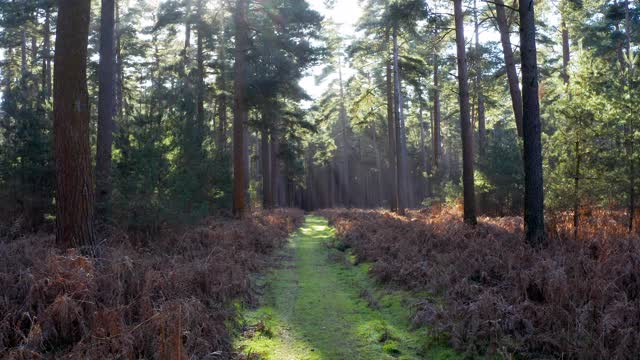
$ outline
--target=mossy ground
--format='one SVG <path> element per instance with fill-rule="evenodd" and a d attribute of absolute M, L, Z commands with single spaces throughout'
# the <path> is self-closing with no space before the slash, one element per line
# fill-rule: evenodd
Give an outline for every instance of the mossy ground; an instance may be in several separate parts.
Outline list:
<path fill-rule="evenodd" d="M 324 359 L 454 359 L 458 357 L 451 349 L 426 344 L 433 344 L 424 328 L 410 330 L 411 294 L 380 288 L 368 277 L 368 264 L 354 265 L 354 258 L 330 245 L 335 243 L 335 236 L 325 219 L 315 216 L 308 216 L 304 225 L 292 236 L 289 246 L 281 254 L 282 262 L 280 266 L 264 276 L 261 280 L 266 284 L 266 292 L 258 309 L 246 309 L 242 311 L 244 331 L 238 336 L 237 345 L 249 358 L 281 360 Z"/>

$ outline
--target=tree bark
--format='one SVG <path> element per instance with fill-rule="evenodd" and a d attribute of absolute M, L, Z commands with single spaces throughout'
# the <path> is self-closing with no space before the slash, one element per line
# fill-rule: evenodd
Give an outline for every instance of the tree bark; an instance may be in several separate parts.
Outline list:
<path fill-rule="evenodd" d="M 190 46 L 191 40 L 191 12 L 192 0 L 188 0 L 186 1 L 184 25 L 185 27 L 184 32 L 184 43 L 183 54 L 185 68 L 187 66 L 189 58 L 189 54 L 188 54 Z"/>
<path fill-rule="evenodd" d="M 26 79 L 27 74 L 28 70 L 27 57 L 27 35 L 25 30 L 22 30 L 21 35 L 21 75 L 22 79 Z"/>
<path fill-rule="evenodd" d="M 433 156 L 433 164 L 436 169 L 439 165 L 441 145 L 441 112 L 439 80 L 439 57 L 436 51 L 434 51 L 434 65 L 433 82 L 434 86 L 433 95 L 433 122 L 432 126 Z"/>
<path fill-rule="evenodd" d="M 535 37 L 534 0 L 522 0 L 519 11 L 520 21 L 522 80 L 523 108 L 524 169 L 525 175 L 525 209 L 524 213 L 526 240 L 533 247 L 540 247 L 545 243 L 543 178 L 542 159 L 541 128 L 538 86 L 537 55 Z"/>
<path fill-rule="evenodd" d="M 271 164 L 270 179 L 272 202 L 272 207 L 276 207 L 280 205 L 278 191 L 279 187 L 279 183 L 281 179 L 280 175 L 279 152 L 279 135 L 277 127 L 277 124 L 274 124 L 272 129 L 271 138 L 271 155 L 270 160 Z"/>
<path fill-rule="evenodd" d="M 43 49 L 44 54 L 43 59 L 43 87 L 45 100 L 49 100 L 51 98 L 52 88 L 51 81 L 52 77 L 51 72 L 51 26 L 50 22 L 51 14 L 51 10 L 48 6 L 45 10 L 44 32 Z"/>
<path fill-rule="evenodd" d="M 101 9 L 100 47 L 99 80 L 99 97 L 96 164 L 96 212 L 99 217 L 108 217 L 110 212 L 111 192 L 112 187 L 111 178 L 112 148 L 113 139 L 114 85 L 115 63 L 114 35 L 115 19 L 115 7 L 114 0 L 102 0 Z"/>
<path fill-rule="evenodd" d="M 196 103 L 196 123 L 194 129 L 195 133 L 193 137 L 195 141 L 196 151 L 196 156 L 201 160 L 203 153 L 204 130 L 205 124 L 205 110 L 204 105 L 206 88 L 205 87 L 205 83 L 206 71 L 204 61 L 205 61 L 204 48 L 205 25 L 202 19 L 199 19 L 197 27 L 197 52 L 196 56 L 197 70 Z M 202 16 L 203 9 L 202 2 L 198 2 L 198 8 L 199 16 Z"/>
<path fill-rule="evenodd" d="M 634 231 L 635 216 L 636 188 L 636 165 L 634 157 L 634 141 L 633 139 L 635 130 L 634 121 L 635 116 L 628 116 L 628 124 L 625 128 L 625 136 L 627 139 L 628 168 L 629 176 L 629 203 L 628 207 L 629 217 L 629 221 L 628 228 L 630 233 Z M 624 0 L 625 24 L 625 48 L 628 58 L 631 58 L 631 44 L 632 36 L 631 15 L 629 5 L 629 0 Z M 631 79 L 629 78 L 629 74 L 632 70 L 634 64 L 627 64 L 627 77 L 626 81 L 629 87 L 631 84 Z"/>
<path fill-rule="evenodd" d="M 226 49 L 225 43 L 226 39 L 225 24 L 225 18 L 223 13 L 221 19 L 221 42 L 218 48 L 219 50 L 218 59 L 220 66 L 220 73 L 218 77 L 218 87 L 219 91 L 218 98 L 218 114 L 217 139 L 216 143 L 218 156 L 221 159 L 226 151 L 227 134 L 226 133 L 228 120 L 227 117 L 227 94 L 226 96 L 227 86 Z"/>
<path fill-rule="evenodd" d="M 387 29 L 386 38 L 387 43 L 385 47 L 386 67 L 386 95 L 387 119 L 389 143 L 389 152 L 388 156 L 389 164 L 390 191 L 388 196 L 390 209 L 392 211 L 396 211 L 398 207 L 396 194 L 398 185 L 397 183 L 396 168 L 396 141 L 394 111 L 394 103 L 392 69 L 392 64 L 388 52 L 388 41 L 390 37 L 389 29 Z"/>
<path fill-rule="evenodd" d="M 476 62 L 476 85 L 477 113 L 478 135 L 478 152 L 481 157 L 485 155 L 486 132 L 485 104 L 482 86 L 482 57 L 480 53 L 478 12 L 477 1 L 474 0 L 474 17 L 475 39 L 475 51 L 477 59 Z"/>
<path fill-rule="evenodd" d="M 234 16 L 235 35 L 236 39 L 235 48 L 235 56 L 234 75 L 235 79 L 234 88 L 234 109 L 233 132 L 233 170 L 234 174 L 233 185 L 233 212 L 235 216 L 242 217 L 245 215 L 246 205 L 245 203 L 246 199 L 245 188 L 246 182 L 245 165 L 246 139 L 245 134 L 248 121 L 248 107 L 247 88 L 248 84 L 247 55 L 249 43 L 249 34 L 247 18 L 248 8 L 248 0 L 237 0 Z"/>
<path fill-rule="evenodd" d="M 422 168 L 424 172 L 423 179 L 424 177 L 424 183 L 422 188 L 421 186 L 421 193 L 423 194 L 423 198 L 429 196 L 430 170 L 428 164 L 428 155 L 426 143 L 426 133 L 427 125 L 425 122 L 424 117 L 422 93 L 421 90 L 418 90 L 418 104 L 419 108 L 418 115 L 418 121 L 420 125 L 420 149 Z"/>
<path fill-rule="evenodd" d="M 405 209 L 407 205 L 406 186 L 407 182 L 406 157 L 406 150 L 404 128 L 404 122 L 402 118 L 402 103 L 401 84 L 399 66 L 398 28 L 396 24 L 393 30 L 393 57 L 394 79 L 394 117 L 396 153 L 396 191 L 397 213 L 402 216 L 406 215 Z"/>
<path fill-rule="evenodd" d="M 14 48 L 11 47 L 7 48 L 6 57 L 7 66 L 4 74 L 3 79 L 5 83 L 5 94 L 9 94 L 11 91 L 13 77 L 14 77 L 11 65 L 11 60 L 13 57 L 13 49 Z"/>
<path fill-rule="evenodd" d="M 96 243 L 93 221 L 94 201 L 89 134 L 90 130 L 90 118 L 86 70 L 87 62 L 87 50 L 90 16 L 90 0 L 59 0 L 59 4 L 55 50 L 54 89 L 54 143 L 57 186 L 56 199 L 57 245 L 64 247 L 81 247 L 92 246 Z"/>
<path fill-rule="evenodd" d="M 515 63 L 510 37 L 510 27 L 507 20 L 504 3 L 503 0 L 495 0 L 496 6 L 496 19 L 498 24 L 506 69 L 510 94 L 517 128 L 518 136 L 523 137 L 523 102 L 517 73 Z"/>
<path fill-rule="evenodd" d="M 462 4 L 462 0 L 454 0 L 454 12 L 456 35 L 457 58 L 458 72 L 458 84 L 460 108 L 460 115 L 462 142 L 463 158 L 463 182 L 464 204 L 464 221 L 469 224 L 473 225 L 477 224 L 475 204 L 474 166 L 473 145 L 473 133 L 471 125 L 470 113 L 469 88 L 468 80 L 466 48 L 464 34 L 464 22 Z"/>
<path fill-rule="evenodd" d="M 269 132 L 266 126 L 261 129 L 261 162 L 262 176 L 263 208 L 268 209 L 273 207 L 273 198 L 271 182 L 272 177 L 271 174 L 271 151 L 269 137 Z M 263 123 L 265 120 L 265 116 L 263 113 Z"/>
<path fill-rule="evenodd" d="M 342 74 L 342 67 L 341 60 L 339 60 L 338 67 L 340 94 L 340 102 L 339 117 L 342 135 L 342 149 L 341 153 L 342 157 L 340 176 L 340 194 L 341 205 L 348 207 L 351 207 L 350 194 L 351 196 L 350 182 L 351 178 L 350 174 L 349 157 L 349 146 L 347 133 L 348 131 L 348 124 L 347 113 L 345 103 L 345 97 Z"/>
<path fill-rule="evenodd" d="M 382 161 L 378 144 L 377 129 L 374 119 L 372 123 L 372 133 L 374 151 L 376 160 L 377 179 L 377 189 L 378 191 L 375 197 L 375 203 L 376 205 L 380 204 L 384 191 L 383 179 L 382 174 L 383 170 L 382 165 Z"/>
<path fill-rule="evenodd" d="M 570 52 L 569 33 L 567 25 L 565 20 L 565 16 L 563 12 L 561 14 L 562 18 L 561 22 L 562 50 L 562 77 L 565 84 L 569 84 L 569 74 L 568 70 L 570 59 Z"/>
<path fill-rule="evenodd" d="M 124 99 L 123 95 L 124 79 L 124 69 L 121 48 L 121 40 L 120 21 L 119 0 L 115 0 L 115 35 L 116 39 L 115 42 L 116 64 L 115 84 L 116 82 L 114 113 L 121 119 L 124 112 Z"/>
<path fill-rule="evenodd" d="M 580 186 L 581 166 L 580 143 L 580 139 L 578 134 L 576 131 L 575 152 L 576 159 L 575 164 L 574 191 L 574 217 L 573 221 L 574 229 L 574 239 L 577 240 L 578 236 L 580 216 Z"/>

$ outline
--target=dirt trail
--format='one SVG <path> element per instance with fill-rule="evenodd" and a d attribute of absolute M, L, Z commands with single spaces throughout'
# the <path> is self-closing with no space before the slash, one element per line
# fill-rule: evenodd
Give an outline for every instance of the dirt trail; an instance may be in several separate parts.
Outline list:
<path fill-rule="evenodd" d="M 409 330 L 410 302 L 406 293 L 389 291 L 376 287 L 367 275 L 368 265 L 354 265 L 351 256 L 327 246 L 335 241 L 334 232 L 321 217 L 309 216 L 303 226 L 292 237 L 288 248 L 281 253 L 282 265 L 262 277 L 267 289 L 260 308 L 243 312 L 245 324 L 243 333 L 236 343 L 250 359 L 296 360 L 305 359 L 415 359 L 426 358 L 446 359 L 454 356 L 448 349 L 435 349 L 425 352 L 425 344 L 428 337 L 424 329 L 413 331 Z"/>

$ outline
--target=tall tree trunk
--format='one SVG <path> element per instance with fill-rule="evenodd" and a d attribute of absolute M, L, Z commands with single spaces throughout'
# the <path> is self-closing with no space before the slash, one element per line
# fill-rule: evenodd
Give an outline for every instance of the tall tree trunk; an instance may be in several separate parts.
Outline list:
<path fill-rule="evenodd" d="M 562 48 L 562 77 L 565 84 L 569 84 L 569 74 L 568 70 L 570 59 L 570 54 L 569 31 L 566 22 L 565 15 L 563 10 L 561 10 L 561 26 Z"/>
<path fill-rule="evenodd" d="M 347 113 L 345 103 L 345 96 L 343 84 L 341 59 L 339 60 L 338 67 L 340 94 L 340 102 L 339 117 L 341 126 L 342 138 L 342 165 L 340 173 L 340 192 L 341 204 L 347 207 L 351 207 L 350 194 L 351 196 L 350 181 L 351 179 L 350 174 L 349 157 L 350 155 L 348 137 L 348 124 Z"/>
<path fill-rule="evenodd" d="M 306 176 L 305 181 L 306 185 L 305 204 L 306 205 L 302 208 L 306 211 L 311 211 L 316 209 L 316 198 L 313 194 L 318 194 L 318 189 L 314 187 L 315 172 L 315 168 L 313 162 L 313 155 L 316 151 L 312 143 L 305 151 L 305 158 L 304 156 L 306 170 L 305 174 Z"/>
<path fill-rule="evenodd" d="M 580 186 L 581 166 L 580 143 L 580 139 L 578 134 L 576 131 L 575 152 L 576 159 L 575 164 L 574 191 L 574 230 L 574 239 L 578 239 L 580 208 Z"/>
<path fill-rule="evenodd" d="M 90 17 L 90 0 L 59 0 L 55 51 L 54 88 L 54 142 L 57 186 L 56 199 L 57 244 L 64 247 L 79 247 L 92 246 L 96 243 L 93 221 L 94 201 L 89 134 L 90 130 L 90 118 L 86 70 L 88 37 Z"/>
<path fill-rule="evenodd" d="M 38 58 L 38 40 L 37 35 L 33 35 L 32 37 L 31 35 L 31 66 L 36 66 Z"/>
<path fill-rule="evenodd" d="M 21 33 L 21 75 L 22 79 L 26 79 L 27 74 L 28 70 L 27 57 L 27 37 L 26 30 L 23 29 Z M 25 26 L 27 25 L 22 25 Z"/>
<path fill-rule="evenodd" d="M 469 224 L 473 225 L 477 224 L 475 204 L 474 171 L 473 140 L 473 133 L 471 125 L 470 112 L 469 89 L 467 67 L 467 63 L 466 48 L 464 34 L 464 22 L 462 4 L 462 0 L 454 0 L 454 12 L 456 36 L 458 74 L 458 82 L 460 109 L 460 115 L 462 142 L 463 158 L 463 182 L 464 204 L 464 221 Z"/>
<path fill-rule="evenodd" d="M 51 43 L 51 27 L 50 23 L 51 11 L 49 5 L 45 10 L 44 32 L 43 49 L 44 54 L 43 57 L 43 86 L 44 96 L 46 100 L 50 100 L 52 91 L 51 86 Z"/>
<path fill-rule="evenodd" d="M 510 36 L 510 27 L 507 18 L 504 5 L 503 0 L 496 0 L 496 19 L 498 24 L 506 69 L 510 94 L 515 118 L 518 135 L 521 137 L 523 136 L 523 101 L 512 48 Z"/>
<path fill-rule="evenodd" d="M 234 75 L 235 79 L 234 86 L 234 110 L 233 133 L 233 169 L 234 173 L 233 186 L 233 213 L 238 217 L 244 217 L 246 208 L 246 197 L 245 190 L 247 173 L 245 173 L 246 167 L 245 161 L 246 143 L 246 129 L 248 121 L 248 115 L 247 80 L 248 76 L 247 65 L 247 55 L 249 44 L 249 34 L 247 14 L 248 12 L 248 0 L 237 0 L 234 16 L 235 36 L 236 37 Z"/>
<path fill-rule="evenodd" d="M 113 140 L 114 85 L 115 61 L 114 36 L 115 9 L 114 0 L 102 0 L 101 11 L 100 46 L 99 83 L 99 97 L 97 143 L 96 168 L 96 212 L 99 217 L 107 217 L 110 211 L 111 191 L 112 186 L 111 181 L 112 146 Z"/>
<path fill-rule="evenodd" d="M 420 149 L 421 159 L 424 181 L 423 185 L 421 188 L 421 192 L 423 195 L 423 199 L 429 195 L 430 171 L 428 164 L 428 153 L 426 143 L 426 133 L 427 125 L 424 119 L 424 114 L 422 94 L 421 89 L 418 93 L 418 104 L 419 108 L 418 115 L 418 121 L 420 125 Z"/>
<path fill-rule="evenodd" d="M 394 79 L 394 117 L 396 153 L 396 191 L 397 213 L 402 216 L 406 215 L 405 209 L 407 205 L 406 186 L 407 182 L 406 159 L 406 147 L 404 143 L 405 139 L 404 129 L 402 115 L 402 107 L 403 105 L 401 91 L 401 84 L 399 66 L 398 26 L 394 26 L 393 31 L 393 57 Z"/>
<path fill-rule="evenodd" d="M 380 201 L 383 195 L 384 191 L 383 179 L 382 174 L 383 170 L 382 165 L 382 160 L 378 144 L 377 131 L 375 120 L 372 122 L 373 144 L 376 161 L 377 183 L 377 193 L 375 197 L 375 204 L 380 206 Z"/>
<path fill-rule="evenodd" d="M 636 169 L 635 171 L 636 162 L 634 158 L 634 134 L 635 130 L 634 121 L 635 116 L 628 116 L 628 123 L 625 127 L 625 137 L 628 139 L 626 148 L 627 148 L 628 159 L 629 195 L 628 193 L 629 201 L 628 209 L 629 215 L 629 222 L 628 226 L 629 232 L 633 232 L 635 219 L 636 185 Z M 631 15 L 629 5 L 629 0 L 624 0 L 625 24 L 625 32 L 626 38 L 625 47 L 627 58 L 631 59 L 631 50 L 632 32 Z M 627 64 L 627 86 L 631 87 L 631 80 L 629 76 L 633 68 L 633 64 Z"/>
<path fill-rule="evenodd" d="M 575 147 L 575 165 L 574 188 L 574 201 L 573 208 L 574 212 L 573 217 L 574 239 L 577 239 L 579 234 L 580 218 L 580 187 L 581 173 L 580 134 L 579 132 L 581 124 L 577 125 L 575 130 L 576 134 Z M 565 85 L 569 85 L 570 79 L 568 69 L 570 60 L 569 33 L 565 17 L 567 1 L 562 1 L 560 10 L 561 20 L 562 54 L 562 78 Z M 572 95 L 569 91 L 569 99 L 571 99 Z"/>
<path fill-rule="evenodd" d="M 184 41 L 183 56 L 185 68 L 188 64 L 189 60 L 189 51 L 191 40 L 191 12 L 192 0 L 186 0 L 185 9 L 185 16 L 184 23 L 185 21 L 184 27 L 185 25 L 184 32 Z"/>
<path fill-rule="evenodd" d="M 271 174 L 271 152 L 268 129 L 266 126 L 261 129 L 261 162 L 262 182 L 263 208 L 268 209 L 273 207 L 273 198 L 271 182 L 272 177 Z M 263 112 L 263 123 L 266 115 Z"/>
<path fill-rule="evenodd" d="M 204 61 L 205 61 L 204 48 L 205 25 L 201 18 L 198 23 L 197 34 L 197 52 L 196 56 L 197 68 L 196 104 L 196 123 L 194 129 L 195 133 L 193 137 L 195 141 L 196 153 L 198 160 L 202 159 L 203 152 L 203 148 L 205 120 L 205 111 L 204 107 L 205 95 L 205 81 L 206 73 Z M 200 15 L 203 11 L 202 2 L 198 2 L 198 11 Z"/>
<path fill-rule="evenodd" d="M 226 151 L 227 133 L 226 134 L 228 121 L 227 116 L 227 79 L 226 56 L 226 51 L 225 40 L 226 42 L 225 19 L 224 14 L 221 15 L 221 42 L 218 47 L 219 53 L 220 73 L 218 77 L 218 87 L 219 91 L 218 100 L 218 114 L 217 139 L 216 143 L 218 155 L 221 159 Z"/>
<path fill-rule="evenodd" d="M 7 64 L 6 66 L 6 70 L 4 74 L 3 79 L 5 83 L 5 93 L 2 95 L 6 94 L 8 94 L 11 92 L 12 82 L 14 76 L 11 65 L 11 60 L 13 57 L 13 48 L 9 47 L 6 52 L 6 60 Z"/>
<path fill-rule="evenodd" d="M 251 198 L 251 194 L 249 191 L 250 182 L 252 177 L 250 157 L 249 155 L 253 144 L 254 137 L 251 136 L 248 125 L 245 125 L 244 130 L 244 141 L 245 145 L 243 151 L 243 162 L 245 167 L 244 174 L 245 174 L 244 181 L 245 207 L 245 213 L 250 212 L 252 204 Z"/>
<path fill-rule="evenodd" d="M 433 64 L 434 68 L 433 77 L 433 82 L 434 86 L 433 93 L 433 119 L 432 130 L 433 164 L 437 169 L 439 165 L 441 145 L 441 112 L 439 80 L 439 57 L 436 50 L 434 53 L 434 57 Z"/>
<path fill-rule="evenodd" d="M 281 179 L 280 175 L 279 150 L 279 135 L 278 131 L 277 124 L 274 124 L 272 129 L 271 138 L 271 155 L 270 159 L 271 163 L 271 169 L 270 173 L 271 177 L 270 182 L 271 187 L 272 205 L 274 208 L 282 204 L 279 201 L 278 191 L 279 187 L 279 183 Z"/>
<path fill-rule="evenodd" d="M 385 36 L 386 42 L 385 46 L 386 68 L 386 95 L 387 119 L 389 142 L 389 152 L 388 156 L 389 164 L 390 191 L 388 195 L 390 210 L 395 212 L 398 208 L 397 199 L 397 186 L 398 188 L 396 173 L 396 144 L 394 103 L 392 69 L 392 64 L 388 54 L 388 41 L 391 35 L 388 28 Z"/>
<path fill-rule="evenodd" d="M 485 152 L 486 134 L 485 104 L 482 86 L 482 57 L 480 53 L 478 12 L 477 1 L 474 0 L 474 17 L 475 39 L 476 69 L 476 84 L 477 112 L 478 136 L 478 151 L 480 156 L 484 156 Z"/>
<path fill-rule="evenodd" d="M 521 55 L 522 72 L 523 116 L 525 190 L 525 207 L 524 216 L 527 242 L 533 247 L 539 247 L 545 243 L 543 178 L 542 161 L 541 126 L 540 116 L 537 61 L 535 34 L 534 0 L 523 0 L 520 5 L 519 13 L 520 17 Z"/>
<path fill-rule="evenodd" d="M 115 113 L 119 119 L 122 119 L 124 111 L 124 99 L 123 95 L 124 79 L 124 68 L 121 49 L 121 40 L 120 17 L 119 0 L 115 0 L 115 33 L 116 39 L 115 43 L 116 61 L 116 68 L 115 81 L 116 85 L 115 94 Z"/>

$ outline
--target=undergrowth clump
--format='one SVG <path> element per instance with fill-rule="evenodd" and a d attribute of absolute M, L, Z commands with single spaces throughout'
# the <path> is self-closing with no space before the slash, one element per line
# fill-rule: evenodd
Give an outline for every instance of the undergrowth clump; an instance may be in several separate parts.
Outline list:
<path fill-rule="evenodd" d="M 232 357 L 231 338 L 225 324 L 234 320 L 234 309 L 231 303 L 235 298 L 251 296 L 250 274 L 263 267 L 269 255 L 284 244 L 288 236 L 303 221 L 303 212 L 296 210 L 275 210 L 255 213 L 243 220 L 212 218 L 195 228 L 185 232 L 166 230 L 156 238 L 140 245 L 125 233 L 113 231 L 103 244 L 98 259 L 84 257 L 73 249 L 63 252 L 55 249 L 53 237 L 45 235 L 24 237 L 14 240 L 0 239 L 0 354 L 7 359 L 68 358 L 83 358 L 226 359 Z"/>
<path fill-rule="evenodd" d="M 459 210 L 447 208 L 439 210 L 411 211 L 406 219 L 388 212 L 368 210 L 329 210 L 320 212 L 336 227 L 337 236 L 362 260 L 373 262 L 370 273 L 380 281 L 398 284 L 409 289 L 437 295 L 420 303 L 416 321 L 428 324 L 438 334 L 448 334 L 451 345 L 469 355 L 497 355 L 507 358 L 544 358 L 589 359 L 601 358 L 630 359 L 640 354 L 640 237 L 624 232 L 624 214 L 601 210 L 584 219 L 578 239 L 574 239 L 569 216 L 557 216 L 550 219 L 550 242 L 546 248 L 537 251 L 528 246 L 523 239 L 521 218 L 481 218 L 476 228 L 464 224 Z"/>

